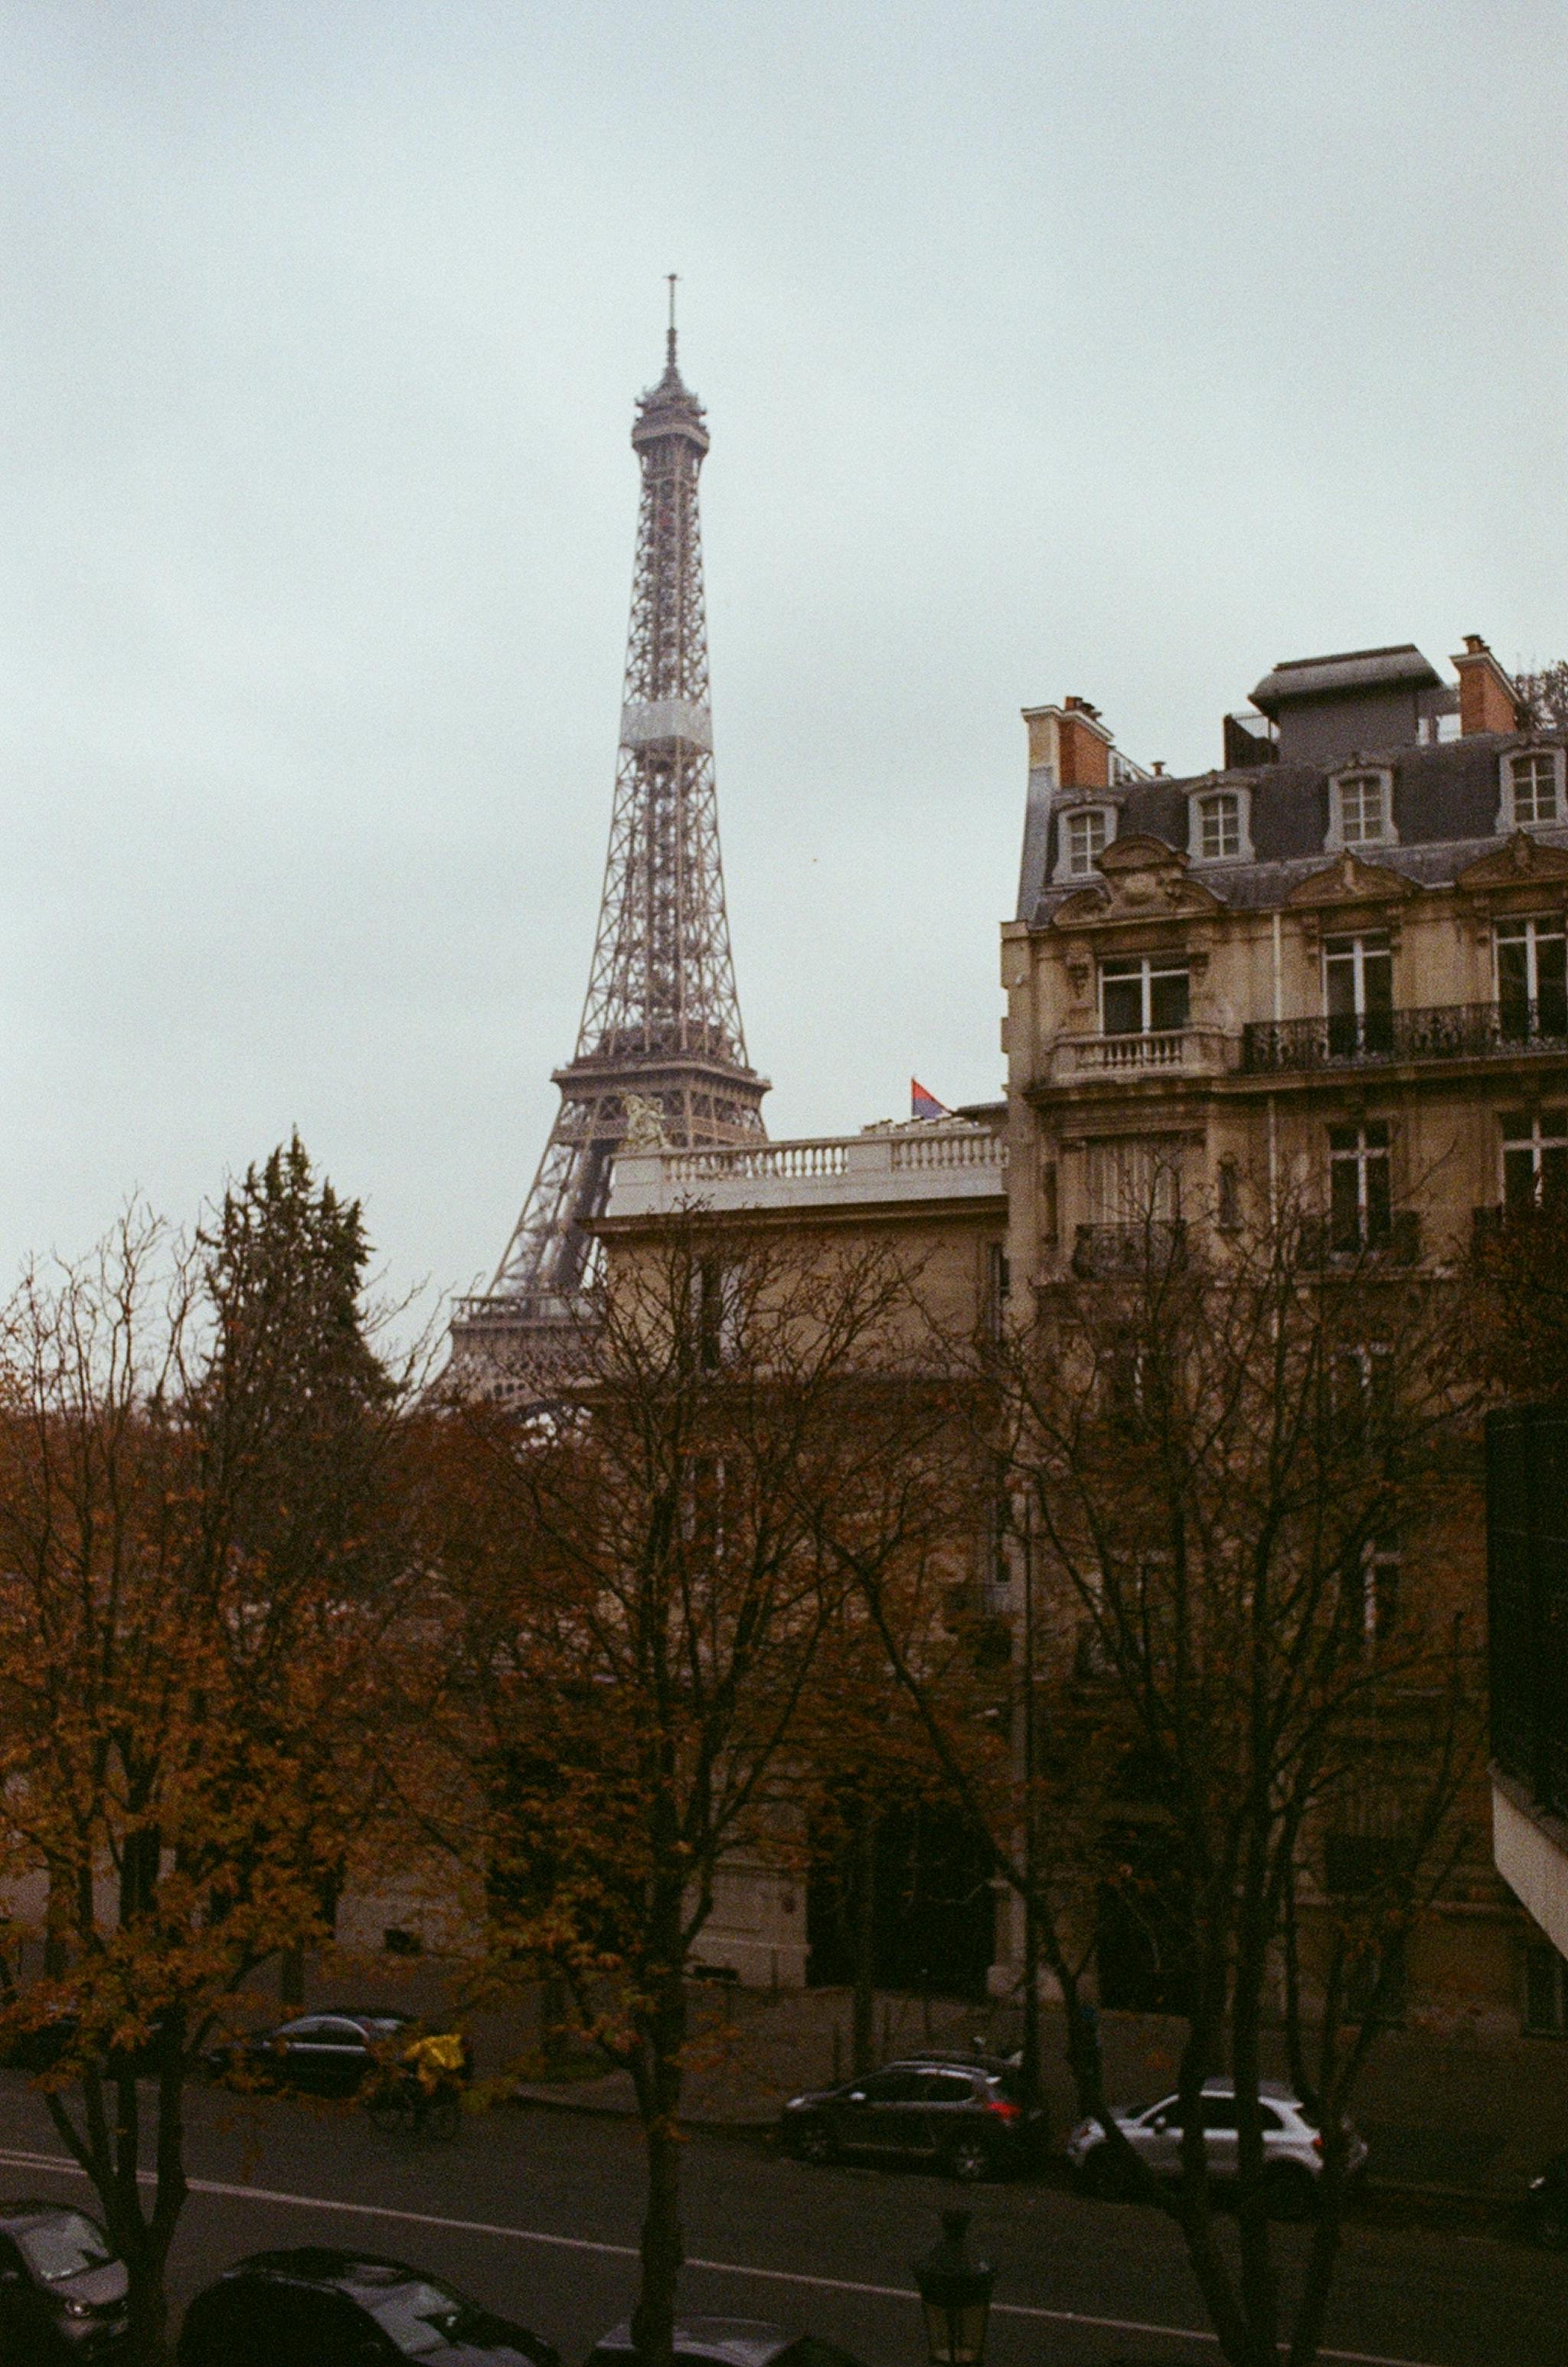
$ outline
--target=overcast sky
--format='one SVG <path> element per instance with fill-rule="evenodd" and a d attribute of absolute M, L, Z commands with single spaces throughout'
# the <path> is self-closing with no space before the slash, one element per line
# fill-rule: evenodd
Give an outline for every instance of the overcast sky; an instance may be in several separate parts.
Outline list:
<path fill-rule="evenodd" d="M 1055 0 L 1055 5 L 405 0 L 10 0 L 0 86 L 0 637 L 6 857 L 0 869 L 5 1040 L 0 1264 L 90 1241 L 134 1186 L 178 1219 L 295 1125 L 338 1184 L 362 1195 L 391 1283 L 467 1286 L 494 1267 L 543 1145 L 585 986 L 610 807 L 637 493 L 632 402 L 660 368 L 662 273 L 682 272 L 682 360 L 714 433 L 703 491 L 723 845 L 742 1006 L 773 1135 L 840 1130 L 905 1111 L 909 1071 L 950 1102 L 998 1089 L 996 929 L 1013 901 L 1025 777 L 1021 705 L 1089 696 L 1132 755 L 1191 770 L 1219 760 L 1219 717 L 1278 658 L 1414 638 L 1438 662 L 1480 629 L 1507 662 L 1568 653 L 1567 28 L 1560 0 Z"/>

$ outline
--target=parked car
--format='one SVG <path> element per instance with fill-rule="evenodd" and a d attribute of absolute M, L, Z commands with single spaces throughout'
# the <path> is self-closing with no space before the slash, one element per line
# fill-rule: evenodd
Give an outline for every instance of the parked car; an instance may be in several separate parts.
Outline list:
<path fill-rule="evenodd" d="M 1280 2218 L 1302 2217 L 1313 2211 L 1323 2169 L 1323 2140 L 1315 2114 L 1283 2084 L 1259 2082 L 1265 2187 L 1269 2211 Z M 1111 2118 L 1137 2156 L 1158 2178 L 1179 2177 L 1183 2127 L 1179 2097 L 1171 2095 L 1140 2112 L 1111 2106 Z M 1221 2181 L 1236 2176 L 1237 2115 L 1234 2085 L 1226 2079 L 1206 2082 L 1201 2096 L 1206 2155 L 1211 2176 Z M 1111 2195 L 1124 2191 L 1124 2174 L 1100 2120 L 1080 2121 L 1066 2141 L 1066 2157 L 1088 2191 Z M 1353 2177 L 1364 2168 L 1368 2148 L 1359 2134 L 1348 2128 L 1348 2167 Z"/>
<path fill-rule="evenodd" d="M 448 2283 L 398 2261 L 317 2247 L 261 2253 L 238 2261 L 191 2303 L 175 2348 L 178 2367 L 393 2367 L 405 2359 L 425 2359 L 456 2367 L 560 2367 L 559 2353 L 538 2335 L 479 2305 Z"/>
<path fill-rule="evenodd" d="M 1027 2101 L 1018 2071 L 991 2057 L 925 2056 L 897 2061 L 859 2079 L 791 2098 L 781 2114 L 780 2141 L 804 2159 L 820 2165 L 843 2155 L 932 2161 L 955 2178 L 972 2181 L 1023 2168 L 1043 2150 L 1046 2122 L 1043 2105 Z"/>
<path fill-rule="evenodd" d="M 407 2015 L 387 2010 L 344 2009 L 302 2016 L 211 2050 L 206 2061 L 213 2075 L 239 2085 L 286 2089 L 326 2096 L 344 2097 L 356 2095 L 369 2074 L 397 2061 L 415 2025 Z"/>
<path fill-rule="evenodd" d="M 716 2317 L 693 2316 L 678 2319 L 673 2335 L 673 2367 L 861 2367 L 852 2355 L 815 2337 L 797 2335 L 767 2322 Z M 617 2327 L 601 2339 L 591 2355 L 586 2367 L 631 2367 L 635 2355 L 629 2322 Z"/>
<path fill-rule="evenodd" d="M 1527 2209 L 1529 2231 L 1534 2240 L 1549 2249 L 1568 2249 L 1568 2151 L 1553 2156 L 1529 2183 Z"/>
<path fill-rule="evenodd" d="M 123 2355 L 128 2335 L 128 2273 L 99 2225 L 82 2212 L 39 2200 L 0 2200 L 0 2357 L 11 2367 L 55 2367 L 55 2362 L 107 2361 Z"/>

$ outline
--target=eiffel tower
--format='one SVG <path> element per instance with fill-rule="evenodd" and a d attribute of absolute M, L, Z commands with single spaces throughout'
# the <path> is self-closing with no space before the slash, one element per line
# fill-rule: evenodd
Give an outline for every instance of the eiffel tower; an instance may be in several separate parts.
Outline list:
<path fill-rule="evenodd" d="M 761 1102 L 769 1083 L 748 1065 L 734 976 L 720 864 L 698 500 L 698 474 L 710 443 L 703 407 L 679 374 L 672 278 L 665 371 L 657 385 L 639 398 L 630 440 L 641 464 L 641 494 L 615 798 L 601 910 L 585 1003 L 572 1061 L 553 1074 L 562 1098 L 538 1171 L 488 1293 L 458 1303 L 448 1381 L 458 1391 L 521 1401 L 545 1392 L 567 1353 L 592 1257 L 592 1226 L 605 1206 L 613 1161 L 632 1120 L 658 1125 L 669 1145 L 684 1148 L 761 1139 Z"/>

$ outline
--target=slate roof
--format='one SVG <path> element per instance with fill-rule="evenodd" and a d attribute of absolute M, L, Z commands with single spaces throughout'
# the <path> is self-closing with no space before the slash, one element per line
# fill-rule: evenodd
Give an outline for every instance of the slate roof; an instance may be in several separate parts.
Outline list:
<path fill-rule="evenodd" d="M 1240 908 L 1271 907 L 1297 882 L 1334 859 L 1324 845 L 1329 827 L 1329 782 L 1351 767 L 1343 761 L 1331 766 L 1270 765 L 1171 779 L 1164 776 L 1131 783 L 1115 791 L 1055 796 L 1048 818 L 1037 800 L 1027 832 L 1018 917 L 1043 927 L 1058 903 L 1086 884 L 1082 878 L 1055 881 L 1060 809 L 1100 801 L 1116 804 L 1118 836 L 1145 832 L 1186 854 L 1189 844 L 1189 798 L 1195 792 L 1238 786 L 1249 788 L 1253 862 L 1193 865 L 1193 874 L 1224 903 Z M 1475 734 L 1433 745 L 1406 744 L 1383 752 L 1364 751 L 1358 762 L 1393 774 L 1393 821 L 1400 844 L 1364 849 L 1367 857 L 1426 886 L 1443 886 L 1488 848 L 1498 845 L 1499 758 L 1517 747 L 1564 744 L 1564 733 Z M 1555 844 L 1568 844 L 1568 828 L 1560 826 L 1537 832 Z"/>
<path fill-rule="evenodd" d="M 1285 703 L 1313 698 L 1343 697 L 1347 692 L 1410 687 L 1427 689 L 1441 687 L 1442 678 L 1415 645 L 1408 644 L 1284 662 L 1273 667 L 1250 695 L 1253 706 L 1272 719 Z"/>

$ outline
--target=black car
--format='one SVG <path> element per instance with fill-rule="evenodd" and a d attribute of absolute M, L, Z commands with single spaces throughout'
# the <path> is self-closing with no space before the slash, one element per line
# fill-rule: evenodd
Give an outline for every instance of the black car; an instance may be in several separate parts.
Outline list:
<path fill-rule="evenodd" d="M 903 2060 L 830 2090 L 804 2093 L 790 2100 L 780 2117 L 782 2144 L 808 2161 L 822 2164 L 847 2154 L 930 2161 L 960 2180 L 974 2180 L 1025 2167 L 1043 2151 L 1046 2123 L 1043 2106 L 1027 2101 L 1019 2072 L 989 2057 L 928 2057 Z"/>
<path fill-rule="evenodd" d="M 236 2263 L 194 2300 L 186 2315 L 176 2350 L 177 2367 L 397 2367 L 400 2361 L 417 2359 L 445 2367 L 560 2367 L 559 2354 L 537 2335 L 479 2306 L 447 2283 L 398 2261 L 321 2248 L 259 2253 Z"/>
<path fill-rule="evenodd" d="M 27 2199 L 0 2202 L 0 2358 L 10 2367 L 54 2367 L 54 2361 L 110 2360 L 123 2355 L 128 2331 L 128 2273 L 99 2225 L 81 2212 L 47 2202 Z"/>
<path fill-rule="evenodd" d="M 768 2322 L 694 2316 L 677 2320 L 673 2334 L 673 2367 L 860 2367 L 860 2361 L 838 2347 L 809 2336 L 798 2336 Z M 630 2367 L 635 2356 L 630 2324 L 618 2325 L 595 2346 L 586 2367 Z"/>
<path fill-rule="evenodd" d="M 393 2011 L 344 2010 L 302 2016 L 212 2051 L 207 2060 L 213 2074 L 236 2085 L 283 2088 L 325 2096 L 343 2097 L 356 2095 L 370 2073 L 397 2061 L 416 2026 L 409 2017 Z"/>

